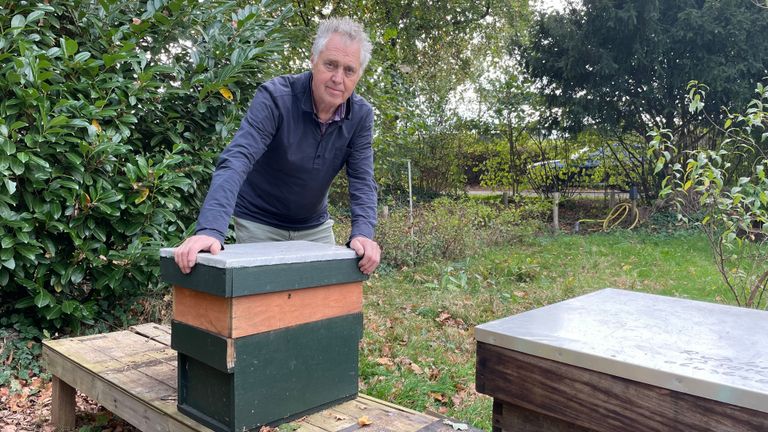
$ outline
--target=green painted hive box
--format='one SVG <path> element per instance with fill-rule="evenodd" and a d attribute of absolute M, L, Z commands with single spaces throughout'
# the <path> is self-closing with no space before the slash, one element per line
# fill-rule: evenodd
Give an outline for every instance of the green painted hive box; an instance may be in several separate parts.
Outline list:
<path fill-rule="evenodd" d="M 191 274 L 181 274 L 173 259 L 173 249 L 161 249 L 161 270 L 163 279 L 174 286 L 174 315 L 171 338 L 173 348 L 178 351 L 178 407 L 180 411 L 218 431 L 243 431 L 284 422 L 355 397 L 358 389 L 358 345 L 362 335 L 362 281 L 366 278 L 357 267 L 358 259 L 353 251 L 347 248 L 300 241 L 228 245 L 218 255 L 200 254 Z"/>

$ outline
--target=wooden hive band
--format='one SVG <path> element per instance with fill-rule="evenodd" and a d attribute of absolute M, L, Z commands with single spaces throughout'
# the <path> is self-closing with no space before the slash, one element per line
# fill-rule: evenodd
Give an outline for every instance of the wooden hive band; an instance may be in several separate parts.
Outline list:
<path fill-rule="evenodd" d="M 339 284 L 237 297 L 222 297 L 174 285 L 174 320 L 199 328 L 224 337 L 235 338 L 359 312 L 362 312 L 362 281 L 343 284 Z"/>

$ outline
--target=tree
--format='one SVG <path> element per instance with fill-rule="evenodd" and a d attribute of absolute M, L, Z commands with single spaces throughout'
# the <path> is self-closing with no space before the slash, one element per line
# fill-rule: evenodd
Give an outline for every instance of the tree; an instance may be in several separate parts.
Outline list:
<path fill-rule="evenodd" d="M 653 162 L 646 159 L 644 150 L 626 143 L 655 129 L 669 130 L 676 137 L 674 141 L 679 151 L 715 144 L 717 132 L 696 112 L 690 112 L 680 92 L 691 79 L 704 82 L 713 89 L 707 96 L 712 103 L 726 107 L 740 106 L 750 99 L 748 84 L 762 78 L 768 68 L 768 59 L 763 55 L 768 49 L 768 10 L 755 7 L 751 0 L 583 0 L 583 7 L 570 6 L 565 12 L 537 16 L 527 43 L 519 48 L 528 74 L 537 81 L 551 113 L 549 121 L 564 130 L 571 131 L 594 127 L 600 129 L 608 139 L 623 144 L 622 153 L 628 154 L 640 169 L 632 174 L 647 197 L 653 197 L 659 190 L 663 176 L 651 176 Z"/>

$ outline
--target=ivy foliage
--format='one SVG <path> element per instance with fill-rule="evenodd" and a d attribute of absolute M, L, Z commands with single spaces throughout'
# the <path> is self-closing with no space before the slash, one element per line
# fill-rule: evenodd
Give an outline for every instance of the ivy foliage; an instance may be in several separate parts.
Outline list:
<path fill-rule="evenodd" d="M 254 5 L 241 1 L 150 0 L 145 3 L 109 0 L 1 1 L 0 6 L 0 281 L 0 317 L 3 326 L 28 326 L 31 322 L 46 330 L 78 330 L 82 323 L 124 324 L 136 310 L 135 298 L 151 294 L 158 286 L 158 247 L 175 244 L 189 232 L 213 168 L 214 158 L 229 140 L 255 90 L 288 43 L 280 24 L 293 10 L 281 3 L 269 0 Z"/>

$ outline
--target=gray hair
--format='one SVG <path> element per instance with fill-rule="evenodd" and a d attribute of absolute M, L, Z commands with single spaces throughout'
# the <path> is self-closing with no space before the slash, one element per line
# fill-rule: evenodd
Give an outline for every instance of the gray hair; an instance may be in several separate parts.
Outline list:
<path fill-rule="evenodd" d="M 372 45 L 368 36 L 364 30 L 363 26 L 348 17 L 332 17 L 320 22 L 312 47 L 312 55 L 316 58 L 325 47 L 328 40 L 333 33 L 339 33 L 350 42 L 356 42 L 360 44 L 361 52 L 360 56 L 361 72 L 365 69 L 371 57 Z"/>

